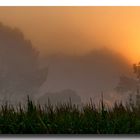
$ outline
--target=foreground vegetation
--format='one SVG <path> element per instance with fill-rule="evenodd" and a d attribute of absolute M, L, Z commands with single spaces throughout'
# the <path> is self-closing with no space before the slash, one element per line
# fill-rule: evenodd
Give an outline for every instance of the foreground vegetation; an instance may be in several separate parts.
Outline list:
<path fill-rule="evenodd" d="M 122 103 L 115 103 L 112 108 L 107 108 L 101 100 L 100 107 L 96 107 L 92 102 L 79 108 L 75 105 L 72 105 L 70 100 L 68 103 L 59 104 L 54 106 L 49 102 L 43 106 L 39 105 L 35 105 L 28 96 L 27 105 L 22 108 L 20 104 L 16 109 L 12 106 L 7 104 L 1 106 L 0 113 L 0 133 L 5 134 L 140 134 L 140 108 L 136 107 L 132 104 L 123 105 Z"/>

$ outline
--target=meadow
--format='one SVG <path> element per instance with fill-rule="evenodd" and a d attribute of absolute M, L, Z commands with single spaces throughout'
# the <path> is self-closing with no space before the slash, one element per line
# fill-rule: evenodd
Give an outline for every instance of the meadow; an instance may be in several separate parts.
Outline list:
<path fill-rule="evenodd" d="M 117 102 L 111 107 L 105 106 L 102 99 L 98 107 L 91 101 L 87 104 L 86 104 L 79 108 L 78 105 L 72 104 L 71 100 L 66 103 L 59 103 L 56 105 L 52 105 L 50 101 L 48 100 L 47 104 L 41 106 L 40 104 L 35 104 L 28 96 L 26 106 L 19 104 L 16 108 L 6 102 L 5 104 L 1 105 L 0 110 L 0 133 L 3 134 L 140 134 L 140 107 L 138 107 L 133 104 L 126 103 L 124 106 L 121 102 Z"/>

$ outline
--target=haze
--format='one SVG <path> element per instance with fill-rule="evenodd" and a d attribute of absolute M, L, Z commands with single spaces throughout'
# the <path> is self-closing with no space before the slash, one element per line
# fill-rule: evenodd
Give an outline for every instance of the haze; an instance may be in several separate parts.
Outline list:
<path fill-rule="evenodd" d="M 85 99 L 92 96 L 98 96 L 102 91 L 108 93 L 107 98 L 116 99 L 116 95 L 113 93 L 113 89 L 117 84 L 121 75 L 127 75 L 132 76 L 132 64 L 138 62 L 140 59 L 140 39 L 139 41 L 140 33 L 140 7 L 0 7 L 0 20 L 3 24 L 8 26 L 12 28 L 16 28 L 20 29 L 23 33 L 26 39 L 29 39 L 32 43 L 33 47 L 40 52 L 41 60 L 41 64 L 43 67 L 48 66 L 49 70 L 47 80 L 42 86 L 40 92 L 37 97 L 43 96 L 47 94 L 47 92 L 59 92 L 65 89 L 69 89 L 77 91 L 79 95 Z"/>
<path fill-rule="evenodd" d="M 45 54 L 59 52 L 77 54 L 85 53 L 93 49 L 97 46 L 105 46 L 109 47 L 114 50 L 119 52 L 126 57 L 129 61 L 133 63 L 140 59 L 140 48 L 139 50 L 140 43 L 139 39 L 140 33 L 140 18 L 139 20 L 140 12 L 140 7 L 0 7 L 0 20 L 7 25 L 21 29 L 24 33 L 26 38 L 30 39 L 35 47 L 40 50 L 41 53 Z"/>

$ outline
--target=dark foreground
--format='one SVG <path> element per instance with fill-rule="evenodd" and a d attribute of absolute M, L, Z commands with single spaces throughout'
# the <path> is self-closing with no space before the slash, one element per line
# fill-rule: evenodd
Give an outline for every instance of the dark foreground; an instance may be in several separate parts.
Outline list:
<path fill-rule="evenodd" d="M 21 107 L 20 105 L 16 108 L 13 107 L 7 104 L 1 106 L 0 115 L 0 133 L 5 134 L 140 134 L 140 108 L 133 105 L 128 104 L 124 106 L 120 103 L 115 103 L 113 107 L 109 109 L 104 106 L 103 102 L 100 103 L 100 108 L 97 109 L 92 102 L 84 106 L 79 110 L 77 106 L 73 105 L 69 102 L 66 104 L 60 104 L 56 106 L 52 106 L 49 102 L 48 104 L 43 106 L 38 105 L 34 105 L 32 101 L 28 99 L 26 107 Z"/>

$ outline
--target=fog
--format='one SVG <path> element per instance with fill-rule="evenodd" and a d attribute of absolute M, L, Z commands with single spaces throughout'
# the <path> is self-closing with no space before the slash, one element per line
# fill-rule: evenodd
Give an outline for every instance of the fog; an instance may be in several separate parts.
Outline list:
<path fill-rule="evenodd" d="M 0 83 L 1 98 L 8 98 L 11 102 L 24 101 L 26 95 L 30 95 L 35 100 L 42 102 L 47 101 L 48 96 L 54 103 L 58 97 L 60 101 L 66 101 L 69 97 L 78 102 L 87 102 L 91 97 L 96 102 L 98 102 L 102 92 L 107 103 L 110 104 L 116 100 L 126 100 L 128 94 L 120 94 L 115 90 L 120 80 L 121 76 L 131 77 L 133 82 L 134 78 L 132 62 L 138 58 L 139 58 L 139 50 L 137 48 L 138 44 L 133 44 L 132 33 L 131 31 L 136 28 L 131 29 L 128 27 L 134 27 L 132 22 L 125 13 L 132 10 L 135 16 L 134 20 L 138 22 L 136 12 L 133 8 L 125 9 L 120 17 L 116 14 L 114 19 L 113 13 L 122 11 L 121 7 L 114 10 L 111 8 L 95 8 L 95 10 L 91 8 L 76 9 L 76 8 L 39 8 L 41 7 L 35 8 L 31 7 L 27 8 L 10 8 L 6 7 L 4 8 L 0 8 L 0 18 L 1 22 L 0 27 L 0 76 L 1 74 Z M 94 15 L 92 12 L 98 12 L 102 12 Z M 133 90 L 136 86 L 132 82 Z M 102 14 L 105 11 L 111 14 Z M 134 45 L 135 50 L 132 48 L 132 44 Z M 130 43 L 128 39 L 132 39 Z M 86 14 L 86 9 L 88 10 Z"/>
<path fill-rule="evenodd" d="M 0 49 L 1 56 L 0 54 L 1 76 L 1 98 L 3 97 L 11 102 L 17 102 L 23 100 L 28 94 L 32 98 L 41 102 L 46 101 L 48 97 L 53 99 L 54 103 L 55 101 L 60 99 L 66 101 L 69 97 L 73 99 L 73 101 L 77 99 L 77 102 L 87 102 L 91 98 L 93 98 L 95 102 L 99 101 L 102 92 L 104 94 L 104 98 L 108 103 L 112 102 L 112 97 L 114 101 L 119 98 L 119 96 L 114 89 L 118 85 L 120 76 L 124 75 L 129 76 L 133 76 L 132 71 L 131 65 L 125 57 L 109 48 L 105 47 L 100 47 L 92 50 L 87 53 L 83 54 L 73 54 L 56 53 L 48 55 L 48 54 L 41 56 L 39 52 L 35 49 L 30 40 L 25 39 L 24 35 L 19 29 L 15 28 L 8 27 L 1 23 L 0 26 Z"/>
<path fill-rule="evenodd" d="M 101 92 L 103 92 L 106 99 L 111 100 L 108 98 L 111 98 L 110 94 L 114 94 L 114 96 L 118 96 L 119 95 L 114 92 L 116 92 L 114 89 L 117 85 L 119 81 L 120 76 L 124 75 L 127 76 L 132 76 L 133 78 L 133 71 L 132 67 L 127 61 L 124 57 L 119 54 L 114 52 L 111 50 L 107 48 L 102 48 L 104 49 L 96 49 L 84 55 L 79 55 L 81 56 L 59 54 L 53 55 L 46 57 L 46 60 L 44 57 L 44 65 L 47 64 L 49 69 L 48 70 L 48 75 L 47 80 L 44 84 L 41 89 L 42 94 L 39 95 L 42 95 L 46 93 L 43 91 L 53 92 L 60 91 L 64 89 L 72 89 L 76 91 L 81 97 L 83 101 L 87 101 L 91 97 L 95 99 L 95 100 L 101 98 Z"/>

